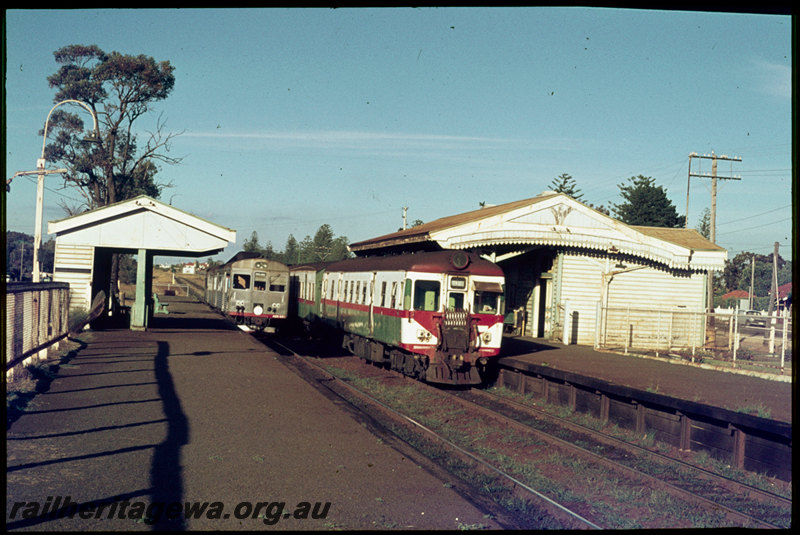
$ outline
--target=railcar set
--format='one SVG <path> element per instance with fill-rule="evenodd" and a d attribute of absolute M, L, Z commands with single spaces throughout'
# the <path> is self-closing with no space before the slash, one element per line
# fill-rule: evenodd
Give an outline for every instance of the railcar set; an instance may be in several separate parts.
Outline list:
<path fill-rule="evenodd" d="M 354 355 L 426 382 L 448 384 L 480 384 L 488 366 L 499 354 L 503 331 L 504 309 L 504 276 L 501 268 L 475 254 L 462 251 L 438 251 L 410 254 L 349 259 L 325 264 L 311 264 L 288 267 L 263 259 L 235 259 L 209 272 L 207 279 L 207 300 L 210 305 L 229 315 L 240 324 L 258 328 L 276 319 L 284 320 L 283 325 L 300 324 L 311 334 L 334 334 L 341 338 L 342 346 Z M 289 280 L 281 301 L 265 299 L 255 285 L 257 280 L 269 280 L 274 275 L 276 281 Z M 266 320 L 268 302 L 272 303 L 271 318 Z"/>
<path fill-rule="evenodd" d="M 287 320 L 290 303 L 289 289 L 290 284 L 288 267 L 282 263 L 262 258 L 256 253 L 240 252 L 226 263 L 208 271 L 206 277 L 206 291 L 205 300 L 211 306 L 232 319 L 239 325 L 248 329 L 274 330 Z"/>

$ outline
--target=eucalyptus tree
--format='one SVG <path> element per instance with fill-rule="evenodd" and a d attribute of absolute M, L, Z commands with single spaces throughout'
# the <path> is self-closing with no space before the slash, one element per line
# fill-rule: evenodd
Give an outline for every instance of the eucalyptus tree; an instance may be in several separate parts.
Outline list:
<path fill-rule="evenodd" d="M 51 143 L 44 148 L 45 160 L 67 170 L 63 175 L 64 185 L 78 191 L 83 200 L 76 205 L 68 206 L 65 200 L 60 202 L 63 209 L 71 215 L 128 199 L 143 194 L 158 199 L 163 188 L 172 184 L 157 182 L 158 163 L 177 164 L 182 159 L 169 155 L 171 140 L 178 134 L 166 133 L 161 115 L 157 119 L 155 128 L 148 132 L 138 126 L 153 109 L 154 104 L 167 98 L 175 85 L 174 67 L 167 61 L 159 61 L 144 55 L 125 55 L 118 52 L 106 53 L 95 45 L 69 45 L 54 51 L 55 62 L 61 66 L 47 80 L 50 87 L 55 89 L 54 104 L 69 100 L 79 101 L 90 107 L 98 122 L 97 131 L 86 130 L 82 116 L 70 112 L 67 106 L 60 106 L 52 112 L 47 123 L 48 132 L 41 132 Z M 112 258 L 110 292 L 115 293 L 120 271 L 120 254 Z M 82 143 L 88 137 L 94 138 L 92 143 Z"/>
<path fill-rule="evenodd" d="M 174 67 L 167 61 L 160 62 L 144 55 L 125 55 L 118 52 L 106 53 L 95 45 L 68 45 L 54 52 L 55 61 L 61 66 L 47 79 L 50 86 L 56 90 L 54 101 L 75 100 L 85 103 L 92 109 L 98 121 L 98 132 L 87 131 L 81 116 L 62 106 L 53 111 L 45 134 L 51 142 L 45 147 L 45 160 L 68 170 L 63 175 L 64 185 L 78 189 L 84 201 L 78 206 L 61 205 L 71 214 L 117 202 L 143 194 L 158 198 L 163 187 L 171 185 L 159 183 L 156 178 L 159 163 L 176 164 L 182 159 L 169 155 L 171 140 L 178 134 L 166 133 L 164 121 L 160 115 L 154 130 L 143 134 L 138 124 L 153 110 L 154 103 L 167 99 L 175 84 Z M 82 143 L 86 137 L 94 137 L 94 143 Z"/>

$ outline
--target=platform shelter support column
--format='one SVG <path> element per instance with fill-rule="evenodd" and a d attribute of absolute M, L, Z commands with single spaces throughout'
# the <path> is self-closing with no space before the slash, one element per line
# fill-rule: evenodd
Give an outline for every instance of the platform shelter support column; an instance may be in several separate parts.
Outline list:
<path fill-rule="evenodd" d="M 137 266 L 136 295 L 130 325 L 131 330 L 146 330 L 152 313 L 152 278 L 153 256 L 147 249 L 138 249 Z"/>

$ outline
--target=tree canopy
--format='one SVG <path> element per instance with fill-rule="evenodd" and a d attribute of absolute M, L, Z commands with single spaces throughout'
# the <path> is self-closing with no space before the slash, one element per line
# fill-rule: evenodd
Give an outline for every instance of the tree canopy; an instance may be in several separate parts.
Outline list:
<path fill-rule="evenodd" d="M 174 135 L 164 133 L 164 122 L 159 118 L 155 131 L 141 137 L 134 125 L 152 109 L 153 103 L 167 98 L 175 84 L 174 69 L 167 60 L 160 62 L 143 55 L 124 55 L 118 52 L 106 53 L 95 45 L 68 45 L 54 52 L 55 60 L 61 67 L 47 79 L 50 87 L 56 89 L 54 104 L 69 100 L 78 100 L 88 105 L 97 117 L 99 132 L 87 132 L 80 115 L 70 112 L 68 106 L 57 107 L 51 115 L 47 135 L 51 140 L 45 151 L 45 159 L 69 170 L 64 176 L 65 186 L 75 186 L 83 197 L 82 206 L 62 206 L 71 214 L 124 200 L 142 194 L 158 198 L 164 185 L 157 182 L 158 162 L 172 164 L 181 160 L 168 155 L 170 142 Z M 80 143 L 88 134 L 97 134 L 95 142 L 90 144 Z"/>
<path fill-rule="evenodd" d="M 551 182 L 550 189 L 558 193 L 563 193 L 571 197 L 576 200 L 580 201 L 583 196 L 580 189 L 577 188 L 575 181 L 572 176 L 566 173 L 563 173 Z"/>
<path fill-rule="evenodd" d="M 684 226 L 685 217 L 678 215 L 677 210 L 667 196 L 666 190 L 661 186 L 656 186 L 653 178 L 641 175 L 628 178 L 628 184 L 618 184 L 620 194 L 625 202 L 611 206 L 612 210 L 618 219 L 629 225 L 651 226 L 676 228 Z"/>
<path fill-rule="evenodd" d="M 343 236 L 336 237 L 330 225 L 323 223 L 312 238 L 309 234 L 299 243 L 292 234 L 288 237 L 284 251 L 280 252 L 274 250 L 270 242 L 262 246 L 259 242 L 257 231 L 253 231 L 250 237 L 243 244 L 243 251 L 259 252 L 264 257 L 282 262 L 289 265 L 327 261 L 341 260 L 350 256 L 348 249 L 349 240 Z"/>

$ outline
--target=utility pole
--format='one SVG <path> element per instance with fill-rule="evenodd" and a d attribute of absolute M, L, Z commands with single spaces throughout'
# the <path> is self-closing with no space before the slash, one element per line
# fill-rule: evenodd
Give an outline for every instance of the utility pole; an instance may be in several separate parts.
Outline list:
<path fill-rule="evenodd" d="M 750 284 L 749 301 L 749 305 L 748 309 L 751 310 L 753 309 L 754 297 L 753 298 L 754 284 L 755 260 L 755 256 L 751 254 L 751 279 Z"/>
<path fill-rule="evenodd" d="M 710 217 L 710 241 L 715 244 L 716 223 L 716 208 L 717 186 L 717 180 L 722 179 L 741 180 L 741 177 L 735 176 L 717 176 L 717 164 L 718 160 L 741 162 L 741 158 L 737 157 L 729 157 L 725 155 L 718 156 L 712 151 L 711 155 L 699 155 L 693 152 L 689 156 L 689 179 L 693 177 L 711 178 L 712 182 L 711 204 Z M 707 159 L 712 159 L 712 174 L 697 174 L 691 172 L 691 166 L 692 158 Z M 713 276 L 711 271 L 709 271 L 708 280 L 708 291 L 707 306 L 709 311 L 713 310 Z M 685 227 L 688 228 L 689 220 L 689 188 L 687 184 L 687 209 Z"/>
<path fill-rule="evenodd" d="M 777 273 L 777 267 L 779 252 L 778 254 L 779 246 L 779 242 L 774 242 L 773 263 L 773 268 L 770 295 L 770 301 L 768 307 L 768 316 L 772 316 L 773 306 L 777 307 L 778 294 Z"/>
<path fill-rule="evenodd" d="M 403 222 L 402 226 L 402 230 L 406 230 L 407 226 L 407 213 L 408 207 L 403 207 L 402 210 L 403 210 L 403 214 L 402 218 Z"/>
<path fill-rule="evenodd" d="M 778 286 L 777 281 L 777 270 L 779 242 L 774 242 L 773 263 L 773 268 L 769 302 L 767 315 L 770 326 L 769 332 L 765 328 L 764 335 L 764 343 L 769 342 L 769 352 L 772 356 L 774 353 L 774 343 L 776 319 L 773 315 L 773 310 L 777 311 Z"/>

